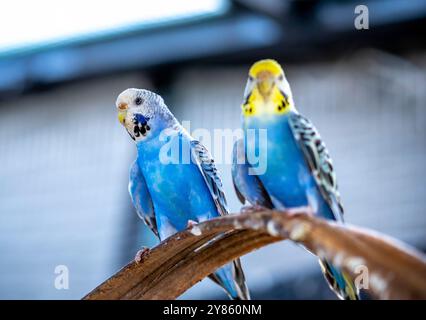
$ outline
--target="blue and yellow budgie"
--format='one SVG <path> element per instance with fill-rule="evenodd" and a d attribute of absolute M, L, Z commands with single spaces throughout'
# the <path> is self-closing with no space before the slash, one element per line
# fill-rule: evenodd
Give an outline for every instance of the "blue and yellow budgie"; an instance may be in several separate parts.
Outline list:
<path fill-rule="evenodd" d="M 213 161 L 207 150 L 200 142 L 193 139 L 180 124 L 169 110 L 160 96 L 147 90 L 137 89 L 127 89 L 118 96 L 116 104 L 120 123 L 124 126 L 132 139 L 136 142 L 137 152 L 137 157 L 130 170 L 129 192 L 138 214 L 158 237 L 162 240 L 192 224 L 228 214 L 227 206 L 221 180 Z M 249 295 L 239 258 L 215 271 L 210 278 L 222 287 L 232 299 L 249 299 Z"/>
<path fill-rule="evenodd" d="M 310 121 L 298 113 L 295 107 L 290 86 L 281 67 L 276 61 L 267 59 L 256 62 L 250 69 L 242 106 L 242 118 L 244 134 L 244 138 L 237 141 L 234 146 L 232 171 L 235 190 L 240 200 L 244 203 L 246 199 L 252 206 L 280 209 L 286 209 L 304 206 L 309 206 L 313 213 L 324 218 L 343 222 L 343 210 L 337 186 L 335 173 L 330 156 L 318 132 Z M 358 293 L 352 281 L 347 275 L 327 261 L 319 260 L 324 274 L 330 286 L 341 299 L 358 299 Z M 263 165 L 254 165 L 248 160 L 256 158 L 267 163 Z M 258 132 L 263 129 L 267 133 L 263 142 Z"/>

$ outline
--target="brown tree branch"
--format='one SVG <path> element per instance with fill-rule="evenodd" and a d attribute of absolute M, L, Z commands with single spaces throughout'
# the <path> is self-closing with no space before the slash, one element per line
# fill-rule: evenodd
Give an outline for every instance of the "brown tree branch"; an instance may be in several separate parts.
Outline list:
<path fill-rule="evenodd" d="M 394 240 L 375 232 L 323 220 L 315 217 L 300 209 L 299 211 L 286 212 L 268 211 L 222 217 L 201 223 L 176 234 L 162 242 L 143 256 L 140 263 L 132 262 L 83 298 L 88 299 L 174 299 L 198 282 L 210 274 L 219 267 L 236 258 L 271 243 L 285 239 L 289 239 L 303 245 L 318 257 L 326 258 L 341 267 L 353 277 L 357 277 L 363 269 L 368 268 L 369 292 L 375 297 L 381 299 L 426 299 L 426 260 L 423 255 Z"/>

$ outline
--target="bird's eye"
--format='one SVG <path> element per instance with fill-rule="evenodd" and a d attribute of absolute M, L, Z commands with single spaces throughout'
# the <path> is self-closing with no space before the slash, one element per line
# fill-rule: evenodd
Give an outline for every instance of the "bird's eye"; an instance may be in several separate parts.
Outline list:
<path fill-rule="evenodd" d="M 281 82 L 284 78 L 283 74 L 280 74 L 278 78 Z"/>
<path fill-rule="evenodd" d="M 141 97 L 137 97 L 135 100 L 135 104 L 137 105 L 141 105 L 142 103 L 142 98 Z"/>

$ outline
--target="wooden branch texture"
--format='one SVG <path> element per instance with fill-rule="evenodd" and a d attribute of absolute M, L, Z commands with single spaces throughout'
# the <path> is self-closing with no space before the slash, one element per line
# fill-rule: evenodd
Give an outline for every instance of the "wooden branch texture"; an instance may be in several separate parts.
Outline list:
<path fill-rule="evenodd" d="M 362 268 L 368 268 L 368 293 L 379 299 L 426 299 L 426 260 L 425 256 L 389 237 L 375 232 L 323 220 L 315 217 L 301 210 L 289 212 L 265 211 L 222 217 L 201 223 L 176 234 L 162 242 L 144 255 L 139 263 L 132 262 L 88 294 L 82 299 L 174 299 L 221 266 L 234 259 L 271 243 L 286 239 L 294 241 L 304 246 L 317 256 L 326 258 L 342 268 L 355 278 L 360 275 Z"/>

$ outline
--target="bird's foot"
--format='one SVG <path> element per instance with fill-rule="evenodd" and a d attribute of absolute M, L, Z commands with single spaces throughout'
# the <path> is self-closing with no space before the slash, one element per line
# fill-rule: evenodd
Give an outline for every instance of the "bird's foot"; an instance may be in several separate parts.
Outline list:
<path fill-rule="evenodd" d="M 259 205 L 250 205 L 246 206 L 243 206 L 240 211 L 242 212 L 240 213 L 254 213 L 256 212 L 265 210 L 265 208 Z"/>
<path fill-rule="evenodd" d="M 194 226 L 198 224 L 196 221 L 192 220 L 188 220 L 187 224 L 187 228 L 189 228 Z"/>
<path fill-rule="evenodd" d="M 142 247 L 136 254 L 134 260 L 137 264 L 138 263 L 142 260 L 143 256 L 147 254 L 150 250 L 148 247 Z"/>

